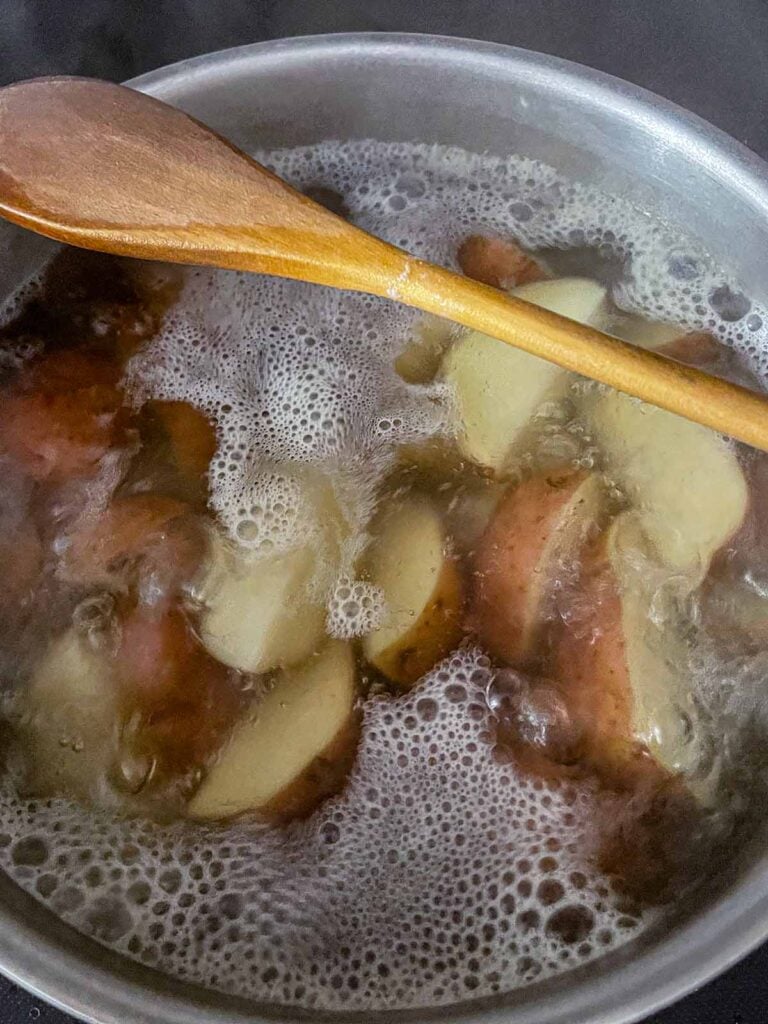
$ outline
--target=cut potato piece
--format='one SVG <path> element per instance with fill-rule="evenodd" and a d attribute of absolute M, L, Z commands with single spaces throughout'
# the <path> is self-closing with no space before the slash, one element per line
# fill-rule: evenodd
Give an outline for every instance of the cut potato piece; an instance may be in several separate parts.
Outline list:
<path fill-rule="evenodd" d="M 451 495 L 446 504 L 445 517 L 455 544 L 463 557 L 468 558 L 473 556 L 478 544 L 507 488 L 505 484 L 486 479 L 463 482 L 459 490 Z"/>
<path fill-rule="evenodd" d="M 123 731 L 123 755 L 116 778 L 120 786 L 135 791 L 200 767 L 217 748 L 237 717 L 242 706 L 242 682 L 225 665 L 213 658 L 199 642 L 180 608 L 141 603 L 122 611 L 120 622 L 120 637 L 113 668 L 115 680 L 120 692 L 121 706 L 127 726 Z"/>
<path fill-rule="evenodd" d="M 554 583 L 572 568 L 599 514 L 603 492 L 597 474 L 567 469 L 560 472 L 538 475 L 510 489 L 501 501 L 480 541 L 474 565 L 470 620 L 482 643 L 496 656 L 513 665 L 525 663 L 535 653 L 542 627 L 553 612 Z"/>
<path fill-rule="evenodd" d="M 355 711 L 356 679 L 354 659 L 349 645 L 339 641 L 332 641 L 301 667 L 285 671 L 277 677 L 272 688 L 257 704 L 250 717 L 238 724 L 188 806 L 189 816 L 204 819 L 226 818 L 249 810 L 282 819 L 306 813 L 324 796 L 339 786 L 343 766 L 348 768 L 356 745 L 357 727 Z"/>
<path fill-rule="evenodd" d="M 415 326 L 413 337 L 395 359 L 394 367 L 399 376 L 409 384 L 427 384 L 434 379 L 439 369 L 442 358 L 457 328 L 451 322 L 426 314 Z"/>
<path fill-rule="evenodd" d="M 664 355 L 689 365 L 704 367 L 717 365 L 725 351 L 711 334 L 700 331 L 688 331 L 675 324 L 648 321 L 637 317 L 628 317 L 611 325 L 610 332 L 622 339 L 643 348 L 657 351 Z"/>
<path fill-rule="evenodd" d="M 587 278 L 572 277 L 539 281 L 521 285 L 512 292 L 513 296 L 581 323 L 599 326 L 606 323 L 609 313 L 606 289 L 596 281 Z"/>
<path fill-rule="evenodd" d="M 528 283 L 547 279 L 550 275 L 543 265 L 515 242 L 481 235 L 473 235 L 464 240 L 457 253 L 457 259 L 462 272 L 468 277 L 496 288 L 507 289 Z"/>
<path fill-rule="evenodd" d="M 513 448 L 527 431 L 532 416 L 547 402 L 561 399 L 573 377 L 559 367 L 475 331 L 456 341 L 446 354 L 442 368 L 443 378 L 453 387 L 460 423 L 459 444 L 464 456 L 495 473 L 502 472 Z M 606 291 L 591 279 L 565 278 L 526 285 L 512 293 L 516 296 L 581 322 L 600 326 L 606 315 Z"/>
<path fill-rule="evenodd" d="M 690 575 L 696 583 L 706 574 L 713 556 L 736 532 L 744 520 L 748 506 L 748 490 L 744 474 L 734 452 L 722 437 L 706 428 L 658 408 L 644 404 L 617 391 L 606 391 L 592 397 L 588 406 L 588 417 L 595 440 L 604 453 L 608 471 L 622 487 L 639 512 L 642 529 L 654 546 L 662 562 L 671 570 Z"/>
<path fill-rule="evenodd" d="M 107 360 L 70 350 L 51 352 L 31 365 L 22 383 L 5 395 L 0 413 L 0 446 L 13 456 L 33 480 L 57 483 L 95 472 L 100 460 L 109 449 L 122 445 L 127 439 L 130 414 L 122 404 L 122 394 L 117 384 L 117 370 Z"/>
<path fill-rule="evenodd" d="M 108 658 L 93 648 L 84 636 L 71 628 L 52 643 L 31 679 L 25 696 L 24 719 L 18 733 L 30 751 L 31 777 L 26 781 L 30 792 L 36 795 L 62 794 L 88 801 L 98 798 L 97 787 L 106 776 L 116 754 L 119 717 L 117 693 L 110 677 L 110 664 Z"/>
<path fill-rule="evenodd" d="M 696 718 L 683 642 L 676 632 L 672 610 L 665 610 L 661 627 L 657 625 L 651 609 L 658 613 L 659 594 L 654 592 L 653 573 L 641 554 L 645 542 L 634 513 L 626 513 L 614 521 L 586 559 L 580 589 L 574 601 L 574 612 L 556 644 L 554 662 L 557 679 L 562 683 L 569 707 L 587 732 L 589 760 L 609 772 L 621 772 L 637 742 L 644 745 L 659 765 L 672 773 L 696 769 L 701 754 L 690 725 Z"/>
<path fill-rule="evenodd" d="M 408 688 L 430 669 L 457 644 L 461 636 L 460 615 L 462 600 L 462 586 L 458 570 L 447 548 L 447 542 L 440 516 L 431 504 L 419 498 L 408 498 L 383 519 L 373 545 L 369 562 L 371 582 L 383 590 L 386 608 L 382 625 L 363 639 L 364 656 L 388 678 L 403 687 Z"/>
<path fill-rule="evenodd" d="M 727 355 L 727 350 L 710 335 L 703 332 L 693 332 L 680 335 L 663 346 L 659 350 L 663 355 L 690 366 L 705 367 L 712 370 L 718 366 Z"/>
<path fill-rule="evenodd" d="M 649 321 L 637 316 L 626 315 L 616 319 L 611 325 L 611 332 L 621 339 L 643 348 L 654 350 L 662 350 L 667 345 L 677 340 L 685 331 L 678 325 L 668 323 Z"/>
<path fill-rule="evenodd" d="M 310 591 L 318 557 L 309 545 L 276 556 L 254 555 L 227 543 L 220 535 L 215 535 L 212 544 L 212 554 L 199 591 L 204 607 L 198 624 L 202 643 L 213 656 L 225 664 L 244 672 L 259 673 L 300 662 L 316 650 L 323 634 L 325 611 L 324 603 Z"/>
<path fill-rule="evenodd" d="M 87 585 L 109 585 L 115 583 L 129 562 L 135 563 L 158 545 L 162 545 L 170 535 L 169 526 L 188 512 L 188 506 L 176 499 L 154 494 L 139 493 L 116 498 L 104 509 L 90 516 L 83 516 L 76 524 L 68 539 L 68 546 L 63 554 L 60 574 L 69 582 Z"/>

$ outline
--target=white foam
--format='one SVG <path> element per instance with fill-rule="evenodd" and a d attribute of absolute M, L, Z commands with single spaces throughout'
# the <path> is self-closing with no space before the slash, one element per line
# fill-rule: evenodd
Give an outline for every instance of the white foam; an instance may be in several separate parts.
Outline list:
<path fill-rule="evenodd" d="M 492 713 L 486 698 L 492 675 L 482 653 L 468 649 L 441 665 L 407 697 L 369 701 L 357 764 L 344 794 L 326 803 L 309 821 L 278 831 L 246 823 L 222 830 L 113 821 L 55 801 L 24 806 L 6 795 L 0 798 L 0 864 L 24 888 L 44 899 L 63 919 L 115 949 L 188 980 L 261 1000 L 307 1007 L 362 1009 L 437 1005 L 511 989 L 589 961 L 637 934 L 643 924 L 592 865 L 597 798 L 588 785 L 550 789 L 525 777 L 492 753 Z"/>

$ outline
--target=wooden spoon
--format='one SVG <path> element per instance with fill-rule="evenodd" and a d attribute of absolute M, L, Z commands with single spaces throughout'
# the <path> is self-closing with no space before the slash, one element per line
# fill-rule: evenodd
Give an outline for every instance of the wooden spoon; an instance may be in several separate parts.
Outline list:
<path fill-rule="evenodd" d="M 768 398 L 643 350 L 414 257 L 354 227 L 301 194 L 206 127 L 175 108 L 126 87 L 88 79 L 59 77 L 31 80 L 0 89 L 0 215 L 40 233 L 74 245 L 129 256 L 266 273 L 383 296 L 457 322 L 764 450 L 768 450 Z"/>

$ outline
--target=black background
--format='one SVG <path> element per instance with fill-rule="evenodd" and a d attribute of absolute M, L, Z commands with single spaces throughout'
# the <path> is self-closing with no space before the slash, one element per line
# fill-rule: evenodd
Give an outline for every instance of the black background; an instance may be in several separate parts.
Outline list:
<path fill-rule="evenodd" d="M 0 0 L 0 83 L 47 73 L 77 73 L 121 80 L 187 56 L 249 42 L 292 35 L 358 30 L 433 32 L 497 41 L 555 54 L 596 67 L 660 93 L 708 119 L 768 160 L 768 0 Z M 698 993 L 649 1020 L 646 1024 L 768 1024 L 768 945 Z M 0 1024 L 66 1024 L 70 1019 L 0 979 Z"/>

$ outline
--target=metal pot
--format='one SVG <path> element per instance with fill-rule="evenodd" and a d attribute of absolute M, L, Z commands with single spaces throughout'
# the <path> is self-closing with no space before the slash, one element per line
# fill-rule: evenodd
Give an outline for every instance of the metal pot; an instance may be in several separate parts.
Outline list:
<path fill-rule="evenodd" d="M 138 78 L 129 84 L 183 108 L 244 148 L 300 145 L 327 138 L 369 137 L 442 143 L 501 154 L 514 152 L 543 160 L 573 178 L 625 196 L 699 240 L 754 298 L 766 301 L 768 237 L 768 167 L 745 148 L 697 118 L 647 92 L 569 62 L 505 46 L 430 36 L 358 34 L 303 38 L 246 46 L 186 61 Z M 765 843 L 756 840 L 720 888 L 702 899 L 699 909 L 653 941 L 626 947 L 598 963 L 492 1002 L 467 1004 L 435 1013 L 397 1014 L 395 1019 L 458 1021 L 479 1024 L 628 1024 L 665 1005 L 723 970 L 768 936 L 768 858 Z M 72 931 L 5 878 L 0 878 L 0 970 L 34 993 L 90 1021 L 129 1024 L 224 1024 L 313 1017 L 274 1011 L 179 983 L 118 957 Z M 0 275 L 0 294 L 22 278 L 46 251 L 42 240 L 4 225 L 0 237 L 6 256 Z"/>

